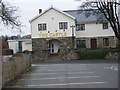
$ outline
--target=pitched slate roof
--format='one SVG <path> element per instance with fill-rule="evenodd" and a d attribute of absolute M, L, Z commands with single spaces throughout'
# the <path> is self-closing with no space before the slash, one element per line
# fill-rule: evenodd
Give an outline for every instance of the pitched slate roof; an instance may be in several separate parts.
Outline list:
<path fill-rule="evenodd" d="M 86 14 L 86 10 L 69 10 L 67 11 L 62 11 L 64 12 L 71 15 L 71 16 L 75 17 L 78 23 L 85 23 L 96 22 L 100 22 L 100 18 L 99 20 L 98 17 L 100 17 L 92 14 L 88 17 L 86 17 L 85 12 Z M 102 21 L 106 21 L 105 17 L 104 16 L 101 20 Z"/>

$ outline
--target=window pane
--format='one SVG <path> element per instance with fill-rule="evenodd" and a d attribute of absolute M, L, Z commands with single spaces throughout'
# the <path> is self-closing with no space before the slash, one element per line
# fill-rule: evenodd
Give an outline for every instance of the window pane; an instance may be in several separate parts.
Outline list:
<path fill-rule="evenodd" d="M 64 29 L 67 29 L 68 26 L 66 21 L 64 24 Z"/>
<path fill-rule="evenodd" d="M 85 25 L 83 23 L 81 26 L 81 30 L 85 30 Z"/>
<path fill-rule="evenodd" d="M 42 24 L 38 24 L 38 30 L 42 30 Z"/>
<path fill-rule="evenodd" d="M 43 24 L 43 30 L 46 30 L 46 24 Z"/>
<path fill-rule="evenodd" d="M 63 24 L 61 23 L 59 23 L 59 29 L 63 29 Z"/>
<path fill-rule="evenodd" d="M 68 23 L 66 22 L 60 22 L 59 25 L 59 29 L 67 29 L 68 27 Z"/>
<path fill-rule="evenodd" d="M 86 48 L 86 40 L 77 40 L 77 46 L 78 50 L 80 48 Z"/>
<path fill-rule="evenodd" d="M 108 23 L 103 23 L 103 29 L 108 29 Z"/>
<path fill-rule="evenodd" d="M 42 24 L 38 24 L 38 30 L 46 30 L 47 28 L 47 27 L 46 23 L 40 23 Z"/>
<path fill-rule="evenodd" d="M 76 31 L 83 30 L 85 30 L 85 24 L 77 24 L 76 29 Z"/>
<path fill-rule="evenodd" d="M 104 46 L 109 46 L 109 38 L 103 38 L 103 42 Z"/>

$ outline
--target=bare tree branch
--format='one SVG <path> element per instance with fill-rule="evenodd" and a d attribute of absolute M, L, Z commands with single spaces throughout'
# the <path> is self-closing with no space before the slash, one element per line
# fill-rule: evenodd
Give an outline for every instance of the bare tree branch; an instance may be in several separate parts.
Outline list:
<path fill-rule="evenodd" d="M 22 25 L 19 19 L 21 17 L 17 14 L 18 10 L 17 12 L 18 8 L 16 6 L 12 6 L 10 3 L 6 2 L 2 2 L 2 0 L 0 0 L 0 8 L 1 14 L 0 12 L 0 17 L 2 21 L 5 26 L 10 27 L 13 29 L 14 28 L 20 29 L 20 28 Z"/>
<path fill-rule="evenodd" d="M 95 13 L 97 14 L 93 14 L 95 15 L 98 17 L 98 16 L 101 17 L 103 15 L 103 19 L 105 17 L 107 19 L 111 26 L 114 32 L 116 37 L 120 40 L 120 18 L 119 20 L 120 17 L 117 15 L 120 15 L 120 11 L 118 11 L 118 6 L 120 6 L 120 0 L 118 3 L 117 0 L 98 0 L 94 1 L 96 0 L 93 1 L 87 0 L 87 2 L 85 2 L 80 6 L 80 10 L 82 7 L 84 10 L 87 9 L 89 10 L 90 8 L 89 17 L 91 13 L 92 14 Z M 102 14 L 100 15 L 96 15 L 98 14 L 101 14 L 97 12 L 99 12 L 100 11 Z M 95 9 L 97 8 L 98 10 L 95 11 L 94 10 Z M 91 12 L 92 11 L 94 11 L 95 12 Z M 93 10 L 92 10 L 91 9 L 93 9 Z"/>

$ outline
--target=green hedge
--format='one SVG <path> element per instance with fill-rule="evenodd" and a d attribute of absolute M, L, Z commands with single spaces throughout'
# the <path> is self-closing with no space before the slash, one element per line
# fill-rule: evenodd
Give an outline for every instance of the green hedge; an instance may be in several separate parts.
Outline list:
<path fill-rule="evenodd" d="M 119 50 L 115 49 L 98 49 L 96 50 L 77 50 L 77 53 L 79 57 L 79 59 L 105 59 L 105 56 L 110 52 L 117 52 Z"/>

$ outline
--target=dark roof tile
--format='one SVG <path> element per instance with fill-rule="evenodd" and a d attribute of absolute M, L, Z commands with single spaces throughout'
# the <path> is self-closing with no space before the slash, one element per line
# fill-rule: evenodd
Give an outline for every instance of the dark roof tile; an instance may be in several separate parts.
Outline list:
<path fill-rule="evenodd" d="M 70 10 L 66 11 L 62 11 L 64 12 L 71 15 L 71 16 L 75 17 L 78 23 L 83 23 L 96 22 L 100 22 L 100 20 L 104 21 L 102 20 L 106 21 L 107 20 L 103 17 L 102 19 L 98 19 L 98 17 L 101 17 L 99 15 L 97 16 L 93 14 L 92 15 L 91 13 L 89 17 L 86 17 L 86 13 L 85 15 L 86 10 Z"/>

